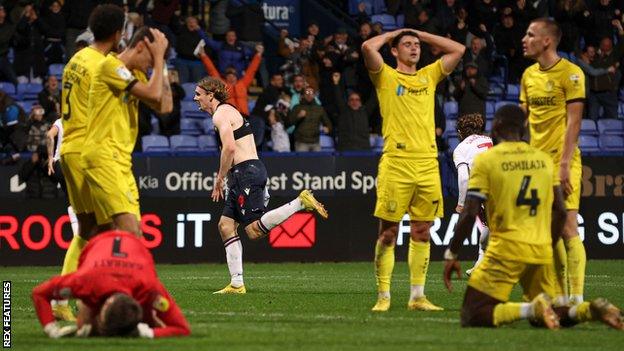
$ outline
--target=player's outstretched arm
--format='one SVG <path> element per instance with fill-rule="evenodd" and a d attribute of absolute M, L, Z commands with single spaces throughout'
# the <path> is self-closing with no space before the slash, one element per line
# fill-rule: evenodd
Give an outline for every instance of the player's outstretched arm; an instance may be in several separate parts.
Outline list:
<path fill-rule="evenodd" d="M 361 47 L 366 67 L 369 71 L 378 72 L 382 68 L 384 61 L 379 51 L 383 46 L 406 29 L 399 29 L 392 32 L 388 32 L 371 38 L 367 40 L 363 43 Z"/>
<path fill-rule="evenodd" d="M 463 210 L 455 229 L 455 233 L 448 247 L 444 253 L 445 264 L 443 276 L 445 285 L 449 292 L 452 292 L 452 285 L 451 280 L 453 271 L 457 273 L 459 279 L 461 276 L 461 270 L 458 258 L 459 250 L 463 242 L 470 234 L 474 225 L 476 217 L 480 211 L 483 199 L 474 196 L 468 195 L 465 202 Z"/>
<path fill-rule="evenodd" d="M 54 299 L 66 299 L 72 296 L 60 296 L 66 289 L 67 295 L 71 295 L 71 290 L 66 283 L 73 275 L 73 272 L 64 276 L 56 276 L 37 286 L 33 289 L 32 298 L 37 316 L 47 335 L 51 338 L 58 338 L 73 335 L 76 331 L 76 326 L 72 326 L 60 327 L 55 321 L 50 303 Z"/>
<path fill-rule="evenodd" d="M 46 143 L 48 159 L 47 163 L 48 165 L 48 176 L 54 173 L 53 161 L 54 151 L 54 139 L 58 134 L 59 130 L 56 125 L 52 125 L 46 134 Z"/>
<path fill-rule="evenodd" d="M 428 44 L 439 48 L 444 54 L 441 59 L 444 72 L 449 73 L 453 71 L 463 57 L 466 47 L 463 45 L 451 39 L 426 32 L 420 31 L 415 31 L 419 37 L 421 41 Z"/>

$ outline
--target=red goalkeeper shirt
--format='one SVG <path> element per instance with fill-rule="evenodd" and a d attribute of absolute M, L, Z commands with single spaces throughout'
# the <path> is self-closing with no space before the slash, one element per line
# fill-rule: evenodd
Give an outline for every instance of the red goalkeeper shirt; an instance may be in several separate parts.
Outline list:
<path fill-rule="evenodd" d="M 143 321 L 154 329 L 154 337 L 178 336 L 191 334 L 189 325 L 179 308 L 157 277 L 152 256 L 137 237 L 129 233 L 117 231 L 111 231 L 97 235 L 91 240 L 80 255 L 78 271 L 62 276 L 56 276 L 34 288 L 32 295 L 39 320 L 43 326 L 55 321 L 50 304 L 50 300 L 56 300 L 74 298 L 82 300 L 94 313 L 99 313 L 100 308 L 107 298 L 115 293 L 124 293 L 136 299 L 143 308 Z M 162 327 L 155 322 L 153 312 L 166 326 Z"/>

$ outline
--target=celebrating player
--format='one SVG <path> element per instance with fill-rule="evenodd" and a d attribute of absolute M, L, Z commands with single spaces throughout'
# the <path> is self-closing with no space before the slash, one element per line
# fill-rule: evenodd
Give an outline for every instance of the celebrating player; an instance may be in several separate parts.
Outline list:
<path fill-rule="evenodd" d="M 134 35 L 127 48 L 118 55 L 108 55 L 96 68 L 89 96 L 89 111 L 91 115 L 88 124 L 85 143 L 81 154 L 87 181 L 93 201 L 97 224 L 101 226 L 106 226 L 140 235 L 140 220 L 139 195 L 132 169 L 131 153 L 134 148 L 138 131 L 138 105 L 140 100 L 147 104 L 150 108 L 160 114 L 171 112 L 173 106 L 171 92 L 168 81 L 162 77 L 165 75 L 164 58 L 168 43 L 163 33 L 158 30 L 142 27 Z M 147 82 L 146 73 L 151 66 L 152 75 Z"/>
<path fill-rule="evenodd" d="M 455 149 L 453 153 L 453 158 L 458 174 L 458 186 L 459 192 L 456 213 L 462 213 L 470 174 L 475 156 L 487 150 L 493 146 L 492 139 L 484 134 L 485 126 L 485 119 L 481 114 L 475 113 L 473 114 L 466 114 L 459 117 L 456 127 L 461 142 Z M 476 221 L 478 229 L 480 233 L 478 257 L 473 268 L 467 270 L 465 274 L 470 275 L 471 273 L 482 260 L 487 241 L 489 231 L 487 224 L 483 208 Z"/>
<path fill-rule="evenodd" d="M 555 259 L 561 262 L 559 276 L 564 277 L 567 250 L 567 274 L 569 281 L 571 303 L 577 304 L 583 301 L 583 290 L 586 260 L 586 253 L 578 232 L 577 217 L 579 206 L 582 165 L 580 151 L 577 146 L 585 96 L 584 74 L 580 68 L 567 60 L 559 57 L 556 50 L 562 34 L 560 28 L 556 22 L 550 19 L 540 18 L 531 22 L 522 41 L 524 56 L 536 60 L 535 64 L 526 69 L 521 79 L 520 104 L 528 114 L 530 129 L 530 144 L 551 156 L 557 168 L 565 198 L 567 212 L 566 223 L 562 231 L 563 243 L 559 243 L 555 253 Z M 566 304 L 565 296 L 557 296 L 558 304 Z M 563 294 L 566 287 L 564 281 Z"/>
<path fill-rule="evenodd" d="M 408 308 L 412 310 L 442 310 L 429 301 L 424 294 L 424 289 L 430 254 L 429 231 L 433 220 L 443 215 L 443 204 L 435 138 L 434 107 L 434 97 L 436 85 L 457 66 L 465 50 L 464 46 L 449 39 L 420 31 L 400 29 L 367 40 L 361 45 L 365 63 L 376 89 L 383 119 L 382 132 L 384 139 L 383 154 L 379 164 L 377 190 L 377 200 L 374 215 L 380 219 L 379 231 L 375 251 L 375 262 L 378 299 L 372 311 L 387 311 L 390 306 L 390 282 L 394 264 L 394 249 L 398 231 L 398 225 L 406 211 L 410 216 L 410 240 L 408 258 L 410 273 L 411 290 Z M 418 70 L 416 66 L 420 58 L 421 42 L 438 47 L 444 54 L 439 60 Z M 397 60 L 396 70 L 385 64 L 379 51 L 387 42 L 392 46 L 391 53 Z"/>
<path fill-rule="evenodd" d="M 156 273 L 152 256 L 139 239 L 132 234 L 119 231 L 110 231 L 93 238 L 83 250 L 77 272 L 52 278 L 34 288 L 32 296 L 36 312 L 46 334 L 52 339 L 72 335 L 78 329 L 78 336 L 138 336 L 147 338 L 190 335 L 190 328 L 180 309 L 159 280 Z M 61 327 L 54 320 L 50 306 L 51 299 L 80 299 L 77 326 Z"/>
<path fill-rule="evenodd" d="M 65 179 L 69 201 L 71 206 L 75 212 L 79 223 L 78 235 L 74 235 L 65 257 L 62 270 L 63 274 L 75 271 L 77 266 L 80 254 L 88 239 L 96 229 L 96 221 L 90 191 L 86 182 L 80 155 L 85 142 L 87 123 L 91 115 L 88 111 L 88 98 L 89 90 L 96 73 L 96 68 L 109 52 L 117 47 L 120 39 L 125 17 L 123 9 L 115 5 L 109 5 L 96 6 L 89 18 L 89 27 L 93 33 L 94 43 L 76 53 L 67 64 L 63 72 L 63 80 L 61 105 L 63 134 L 64 139 L 60 149 L 60 165 Z M 66 320 L 74 320 L 70 309 L 65 305 L 56 305 L 54 312 L 57 317 Z"/>
<path fill-rule="evenodd" d="M 488 247 L 483 260 L 472 273 L 469 279 L 461 312 L 461 326 L 498 326 L 522 319 L 533 319 L 550 329 L 557 329 L 561 325 L 569 326 L 581 321 L 600 320 L 613 327 L 620 329 L 624 327 L 619 309 L 604 299 L 599 299 L 572 307 L 561 307 L 554 311 L 551 306 L 550 298 L 556 289 L 556 275 L 553 260 L 552 240 L 557 240 L 565 222 L 565 211 L 563 195 L 552 159 L 548 154 L 521 141 L 526 121 L 525 113 L 516 105 L 507 105 L 500 108 L 496 113 L 493 125 L 493 135 L 500 143 L 490 150 L 475 157 L 468 188 L 466 201 L 457 226 L 455 235 L 445 253 L 444 281 L 448 289 L 452 291 L 451 276 L 455 270 L 460 277 L 461 272 L 457 256 L 462 243 L 472 230 L 476 218 L 485 201 L 490 225 L 490 235 Z M 525 296 L 533 300 L 529 303 L 508 302 L 511 291 L 517 283 L 521 284 Z"/>
<path fill-rule="evenodd" d="M 228 92 L 223 82 L 217 78 L 207 77 L 200 81 L 196 87 L 194 99 L 202 110 L 212 115 L 218 142 L 221 148 L 220 165 L 213 189 L 212 196 L 213 201 L 219 201 L 222 197 L 226 204 L 218 224 L 219 231 L 225 247 L 227 263 L 231 278 L 230 284 L 215 293 L 220 294 L 235 294 L 246 293 L 243 278 L 242 255 L 242 245 L 236 230 L 241 223 L 250 239 L 258 239 L 267 235 L 270 230 L 301 210 L 317 212 L 326 219 L 328 215 L 322 204 L 317 201 L 309 190 L 302 191 L 297 198 L 280 207 L 265 213 L 268 202 L 267 173 L 265 166 L 258 158 L 256 147 L 249 122 L 231 105 L 224 102 L 228 99 Z"/>

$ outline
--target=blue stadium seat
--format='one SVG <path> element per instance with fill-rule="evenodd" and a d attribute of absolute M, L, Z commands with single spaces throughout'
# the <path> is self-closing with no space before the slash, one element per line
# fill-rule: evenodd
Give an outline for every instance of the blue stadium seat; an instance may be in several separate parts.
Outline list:
<path fill-rule="evenodd" d="M 493 122 L 492 120 L 486 120 L 485 129 L 485 131 L 488 135 L 491 131 L 491 130 Z"/>
<path fill-rule="evenodd" d="M 584 135 L 598 135 L 599 133 L 595 121 L 590 119 L 582 119 L 580 133 Z"/>
<path fill-rule="evenodd" d="M 460 142 L 459 138 L 455 137 L 449 137 L 447 140 L 449 147 L 449 151 L 453 152 Z"/>
<path fill-rule="evenodd" d="M 490 82 L 489 85 L 488 96 L 490 96 L 496 99 L 497 100 L 501 98 L 503 94 L 503 87 L 502 83 L 500 83 Z"/>
<path fill-rule="evenodd" d="M 624 135 L 624 120 L 616 119 L 599 119 L 597 123 L 597 127 L 600 134 L 609 134 Z"/>
<path fill-rule="evenodd" d="M 448 101 L 444 103 L 443 112 L 444 110 L 444 115 L 448 118 L 457 118 L 458 112 L 458 103 L 455 101 Z"/>
<path fill-rule="evenodd" d="M 601 135 L 599 138 L 599 142 L 600 146 L 603 151 L 624 151 L 624 136 L 618 135 Z"/>
<path fill-rule="evenodd" d="M 17 97 L 15 86 L 10 82 L 3 81 L 1 82 L 0 83 L 0 90 L 4 91 L 5 93 L 14 98 Z"/>
<path fill-rule="evenodd" d="M 205 118 L 207 115 L 207 113 L 203 111 L 200 111 L 197 103 L 193 101 L 182 101 L 180 102 L 181 106 L 180 108 L 181 110 L 181 117 L 186 118 Z"/>
<path fill-rule="evenodd" d="M 397 29 L 397 26 L 395 18 L 391 15 L 384 13 L 382 14 L 372 15 L 371 18 L 371 23 L 376 23 L 378 22 L 382 24 L 384 31 L 389 31 Z"/>
<path fill-rule="evenodd" d="M 153 115 L 152 115 L 150 119 L 150 125 L 151 123 L 152 130 L 151 134 L 154 135 L 159 135 L 160 133 L 160 124 L 158 118 Z"/>
<path fill-rule="evenodd" d="M 452 119 L 447 119 L 446 122 L 445 135 L 450 136 L 457 136 L 456 124 L 456 120 Z"/>
<path fill-rule="evenodd" d="M 17 101 L 16 103 L 20 106 L 22 107 L 26 114 L 28 114 L 31 112 L 32 106 L 34 102 L 32 101 Z"/>
<path fill-rule="evenodd" d="M 197 137 L 193 136 L 185 135 L 174 135 L 169 138 L 172 151 L 198 151 L 198 144 Z"/>
<path fill-rule="evenodd" d="M 184 83 L 183 82 L 182 87 L 184 90 L 185 94 L 184 101 L 193 101 L 196 85 L 196 83 Z"/>
<path fill-rule="evenodd" d="M 200 135 L 197 139 L 199 148 L 202 150 L 209 151 L 216 151 L 218 150 L 218 146 L 216 138 L 214 135 Z"/>
<path fill-rule="evenodd" d="M 519 100 L 520 90 L 520 89 L 519 85 L 512 84 L 508 84 L 507 87 L 507 92 L 506 99 L 517 101 Z"/>
<path fill-rule="evenodd" d="M 381 152 L 383 151 L 384 141 L 383 137 L 379 135 L 375 135 L 377 136 L 373 136 L 374 140 L 374 143 L 371 144 L 372 150 L 376 152 Z"/>
<path fill-rule="evenodd" d="M 20 83 L 17 87 L 17 93 L 22 100 L 36 100 L 39 94 L 43 89 L 42 84 L 34 83 Z"/>
<path fill-rule="evenodd" d="M 405 25 L 405 15 L 403 14 L 398 14 L 396 17 L 396 24 L 398 28 L 403 28 Z"/>
<path fill-rule="evenodd" d="M 490 100 L 489 100 L 487 101 L 486 102 L 486 118 L 489 119 L 493 118 L 496 109 L 495 106 L 495 102 Z"/>
<path fill-rule="evenodd" d="M 159 135 L 146 135 L 142 137 L 142 147 L 144 152 L 155 151 L 169 151 L 169 141 L 167 137 Z"/>
<path fill-rule="evenodd" d="M 582 151 L 587 152 L 591 152 L 600 151 L 599 145 L 598 143 L 598 139 L 596 136 L 584 135 L 580 135 L 579 138 L 579 146 L 581 150 Z"/>
<path fill-rule="evenodd" d="M 256 104 L 257 100 L 253 99 L 248 99 L 248 110 L 250 115 L 251 113 L 254 108 Z"/>
<path fill-rule="evenodd" d="M 211 117 L 207 117 L 209 118 L 205 118 L 202 122 L 203 130 L 204 130 L 204 134 L 215 134 L 214 125 L 213 121 Z"/>
<path fill-rule="evenodd" d="M 332 137 L 328 135 L 320 135 L 320 142 L 321 150 L 324 151 L 334 151 L 334 141 Z"/>
<path fill-rule="evenodd" d="M 200 126 L 196 119 L 182 118 L 180 120 L 180 133 L 184 135 L 192 135 L 196 136 L 202 134 L 202 126 Z"/>
<path fill-rule="evenodd" d="M 557 51 L 557 54 L 561 57 L 569 60 L 570 59 L 570 55 L 566 52 L 562 51 Z"/>
<path fill-rule="evenodd" d="M 62 78 L 63 71 L 64 69 L 64 65 L 62 64 L 52 64 L 49 66 L 48 73 L 49 75 L 53 75 L 60 79 Z"/>

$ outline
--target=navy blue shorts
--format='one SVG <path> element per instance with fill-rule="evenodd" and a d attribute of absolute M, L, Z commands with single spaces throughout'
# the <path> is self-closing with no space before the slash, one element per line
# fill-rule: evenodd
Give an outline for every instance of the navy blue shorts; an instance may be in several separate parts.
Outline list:
<path fill-rule="evenodd" d="M 233 219 L 245 227 L 261 217 L 265 212 L 268 201 L 268 192 L 266 188 L 267 182 L 267 172 L 265 166 L 261 161 L 256 159 L 244 161 L 232 167 L 228 173 L 227 186 L 225 193 L 225 206 L 222 215 Z"/>

